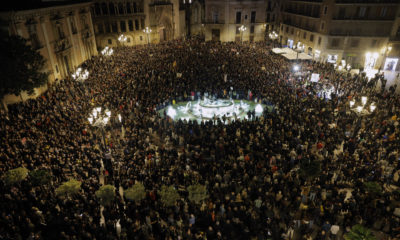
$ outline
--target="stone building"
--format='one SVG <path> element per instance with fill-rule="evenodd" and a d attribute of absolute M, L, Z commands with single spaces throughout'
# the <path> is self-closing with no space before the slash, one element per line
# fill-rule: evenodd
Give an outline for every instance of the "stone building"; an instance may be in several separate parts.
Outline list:
<path fill-rule="evenodd" d="M 180 25 L 179 4 L 178 0 L 94 0 L 92 7 L 92 14 L 98 48 L 103 48 L 106 46 L 130 46 L 151 43 L 156 43 L 169 40 L 174 39 L 180 36 Z M 143 32 L 146 28 L 151 29 L 150 33 Z M 127 38 L 120 38 L 121 35 Z"/>
<path fill-rule="evenodd" d="M 397 35 L 396 23 L 399 16 L 399 1 L 395 0 L 316 0 L 309 1 L 301 0 L 295 1 L 291 0 L 283 0 L 281 10 L 281 20 L 279 35 L 279 40 L 282 44 L 306 53 L 312 56 L 316 60 L 329 62 L 353 68 L 376 69 L 380 69 L 384 68 L 387 56 L 390 57 L 392 47 L 391 39 L 395 40 Z M 398 70 L 398 66 L 393 68 Z"/>
<path fill-rule="evenodd" d="M 71 75 L 81 63 L 93 56 L 97 55 L 97 51 L 90 10 L 90 2 L 73 3 L 65 2 L 35 2 L 35 5 L 19 6 L 4 12 L 0 13 L 0 17 L 7 25 L 10 34 L 14 35 L 18 35 L 28 40 L 28 43 L 42 55 L 46 61 L 46 71 L 50 73 L 49 78 L 49 85 L 58 79 L 63 79 Z M 5 97 L 4 102 L 8 103 L 21 100 L 15 96 L 11 95 Z M 44 86 L 35 92 L 39 94 L 45 90 L 48 86 Z M 24 92 L 23 97 L 28 97 Z"/>
<path fill-rule="evenodd" d="M 204 35 L 206 41 L 212 40 L 225 42 L 232 41 L 247 41 L 251 42 L 264 40 L 266 31 L 265 18 L 266 9 L 264 0 L 250 0 L 244 1 L 222 0 L 205 0 L 201 1 L 193 1 L 190 9 L 191 31 L 192 34 Z M 245 30 L 243 31 L 239 30 L 242 25 Z"/>

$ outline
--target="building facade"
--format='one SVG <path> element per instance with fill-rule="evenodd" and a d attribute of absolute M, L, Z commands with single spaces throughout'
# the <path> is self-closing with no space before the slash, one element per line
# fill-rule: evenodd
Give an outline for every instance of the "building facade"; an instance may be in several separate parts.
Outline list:
<path fill-rule="evenodd" d="M 396 0 L 308 0 L 286 0 L 282 3 L 281 10 L 280 29 L 279 40 L 281 44 L 304 52 L 313 56 L 314 59 L 319 61 L 335 63 L 343 67 L 350 66 L 351 68 L 370 69 L 383 69 L 390 49 L 392 49 L 390 38 L 395 34 L 394 30 L 399 13 L 399 7 L 400 3 Z"/>
<path fill-rule="evenodd" d="M 194 1 L 191 8 L 191 24 L 192 34 L 200 34 L 204 35 L 206 41 L 211 41 L 209 40 L 226 42 L 233 41 L 247 41 L 251 42 L 264 40 L 266 31 L 265 18 L 265 0 L 259 0 L 238 1 L 228 0 L 205 0 L 203 1 Z M 242 30 L 246 29 L 242 32 L 240 26 L 243 26 Z"/>
<path fill-rule="evenodd" d="M 18 35 L 28 40 L 28 43 L 42 55 L 46 61 L 45 71 L 49 72 L 49 82 L 50 84 L 59 79 L 63 79 L 71 75 L 81 63 L 93 56 L 97 55 L 97 51 L 90 10 L 90 3 L 79 3 L 77 4 L 51 6 L 35 9 L 4 12 L 0 14 L 0 18 L 8 24 L 9 33 L 13 35 Z M 13 96 L 9 96 L 3 101 L 10 102 L 20 101 L 18 99 L 15 100 Z M 42 87 L 35 92 L 39 94 L 45 90 L 46 86 Z"/>
<path fill-rule="evenodd" d="M 180 35 L 180 30 L 179 5 L 178 0 L 94 0 L 92 7 L 93 22 L 95 31 L 97 44 L 99 48 L 103 48 L 107 46 L 115 47 L 120 46 L 130 46 L 167 41 L 176 38 Z M 121 35 L 125 36 L 126 40 L 118 40 Z M 152 30 L 148 33 L 143 31 L 147 28 Z"/>

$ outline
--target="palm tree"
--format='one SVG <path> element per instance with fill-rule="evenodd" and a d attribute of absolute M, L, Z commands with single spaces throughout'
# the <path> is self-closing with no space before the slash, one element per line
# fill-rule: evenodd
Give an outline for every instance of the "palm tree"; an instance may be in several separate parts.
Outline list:
<path fill-rule="evenodd" d="M 367 228 L 364 227 L 364 226 L 357 224 L 352 227 L 351 231 L 345 234 L 344 237 L 345 240 L 376 240 L 376 238 L 372 232 Z"/>

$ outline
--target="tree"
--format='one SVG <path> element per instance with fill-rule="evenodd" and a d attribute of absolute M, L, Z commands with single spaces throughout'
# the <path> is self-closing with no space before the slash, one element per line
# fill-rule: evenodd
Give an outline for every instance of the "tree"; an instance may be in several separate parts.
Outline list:
<path fill-rule="evenodd" d="M 345 240 L 376 240 L 376 238 L 373 234 L 369 229 L 364 227 L 361 225 L 357 224 L 352 227 L 351 231 L 345 234 L 344 237 Z"/>
<path fill-rule="evenodd" d="M 364 188 L 370 195 L 374 197 L 376 196 L 380 196 L 382 193 L 382 189 L 381 185 L 380 185 L 376 182 L 364 182 Z"/>
<path fill-rule="evenodd" d="M 306 159 L 301 161 L 299 172 L 300 170 L 300 176 L 301 176 L 306 179 L 312 179 L 319 175 L 320 173 L 320 162 L 315 160 L 308 160 Z"/>
<path fill-rule="evenodd" d="M 69 181 L 63 183 L 55 190 L 56 194 L 57 195 L 63 197 L 67 196 L 72 196 L 80 191 L 81 183 L 81 182 L 74 179 L 70 179 Z"/>
<path fill-rule="evenodd" d="M 208 198 L 208 196 L 206 186 L 198 184 L 195 185 L 190 185 L 187 189 L 189 194 L 188 197 L 189 200 L 196 203 L 197 204 L 202 203 L 200 202 Z"/>
<path fill-rule="evenodd" d="M 166 206 L 168 207 L 170 206 L 174 206 L 174 205 L 179 198 L 179 195 L 177 191 L 173 186 L 169 186 L 163 185 L 161 188 L 161 190 L 159 192 L 161 198 L 161 202 Z"/>
<path fill-rule="evenodd" d="M 34 89 L 47 83 L 48 79 L 48 72 L 43 72 L 45 64 L 45 60 L 39 52 L 33 49 L 31 45 L 27 45 L 27 41 L 21 37 L 16 35 L 10 36 L 3 31 L 0 31 L 0 53 L 1 51 L 0 60 L 0 72 L 1 76 L 0 87 L 0 100 L 7 94 L 11 94 L 20 95 L 22 91 L 26 91 L 30 95 L 34 94 Z"/>
<path fill-rule="evenodd" d="M 51 177 L 48 171 L 44 170 L 36 170 L 29 172 L 29 175 L 32 182 L 35 186 L 39 186 L 44 185 L 50 182 L 51 178 Z"/>
<path fill-rule="evenodd" d="M 9 185 L 14 185 L 12 184 L 18 183 L 24 180 L 28 175 L 28 169 L 21 167 L 13 169 L 12 169 L 6 172 L 6 173 L 4 176 L 5 183 Z"/>
<path fill-rule="evenodd" d="M 95 192 L 95 194 L 100 200 L 100 204 L 102 205 L 109 206 L 114 201 L 115 197 L 115 187 L 111 185 L 105 185 L 101 187 L 100 188 L 99 190 Z"/>
<path fill-rule="evenodd" d="M 146 193 L 144 185 L 141 183 L 137 183 L 125 191 L 124 192 L 124 196 L 128 199 L 136 202 L 137 203 L 138 203 L 144 199 L 146 195 Z"/>

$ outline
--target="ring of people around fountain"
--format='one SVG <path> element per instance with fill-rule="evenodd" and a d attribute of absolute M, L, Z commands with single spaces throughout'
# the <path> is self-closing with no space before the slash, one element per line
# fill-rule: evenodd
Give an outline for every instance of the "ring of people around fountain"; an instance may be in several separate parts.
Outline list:
<path fill-rule="evenodd" d="M 257 100 L 253 101 L 247 100 L 219 99 L 212 99 L 205 97 L 205 98 L 192 101 L 179 102 L 175 104 L 169 105 L 164 108 L 159 110 L 160 114 L 164 114 L 174 120 L 177 121 L 181 120 L 203 122 L 201 121 L 215 120 L 219 119 L 225 123 L 229 123 L 233 120 L 253 120 L 262 115 L 264 110 L 271 111 L 271 107 L 269 107 L 264 104 L 257 102 Z"/>

